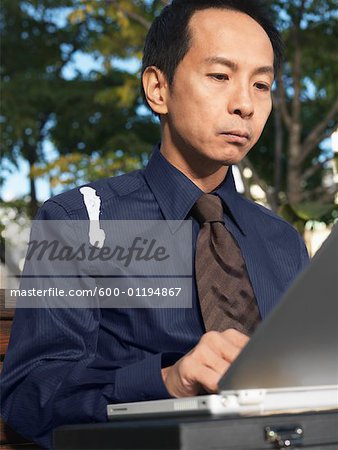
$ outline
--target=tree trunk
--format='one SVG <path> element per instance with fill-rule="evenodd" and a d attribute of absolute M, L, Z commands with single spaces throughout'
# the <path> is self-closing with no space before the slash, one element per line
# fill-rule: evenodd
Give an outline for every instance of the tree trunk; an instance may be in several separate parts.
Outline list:
<path fill-rule="evenodd" d="M 288 170 L 287 180 L 288 188 L 287 190 L 288 200 L 291 205 L 296 205 L 300 203 L 302 199 L 302 181 L 301 166 L 299 163 L 299 156 L 301 152 L 301 127 L 299 123 L 294 123 L 291 129 L 289 145 Z"/>
<path fill-rule="evenodd" d="M 294 95 L 292 103 L 292 121 L 291 119 L 288 159 L 287 193 L 289 203 L 292 205 L 296 205 L 300 203 L 302 199 L 302 178 L 301 170 L 302 166 L 301 161 L 301 152 L 302 148 L 301 141 L 301 65 L 302 54 L 300 38 L 300 24 L 302 17 L 302 8 L 301 8 L 298 15 L 294 20 L 293 39 L 293 43 L 295 50 L 293 62 L 293 81 Z"/>
<path fill-rule="evenodd" d="M 272 202 L 271 206 L 274 211 L 277 211 L 280 203 L 279 200 L 279 194 L 281 190 L 282 164 L 283 140 L 283 131 L 282 120 L 279 105 L 279 99 L 277 99 L 276 103 L 274 110 L 274 129 L 275 133 L 274 154 L 274 190 L 272 198 Z"/>
<path fill-rule="evenodd" d="M 36 151 L 34 147 L 30 146 L 29 149 L 29 154 L 28 158 L 29 168 L 30 196 L 29 208 L 28 209 L 30 218 L 34 218 L 37 212 L 39 207 L 37 198 L 36 193 L 36 181 L 34 177 L 32 175 L 32 170 L 34 165 L 37 161 L 37 156 Z"/>

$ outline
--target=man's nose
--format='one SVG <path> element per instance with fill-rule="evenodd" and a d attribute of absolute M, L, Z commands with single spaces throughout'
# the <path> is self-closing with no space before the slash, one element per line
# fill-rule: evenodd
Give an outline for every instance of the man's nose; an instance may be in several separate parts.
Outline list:
<path fill-rule="evenodd" d="M 236 114 L 244 118 L 249 118 L 253 116 L 254 112 L 254 106 L 250 90 L 247 86 L 243 86 L 243 84 L 234 85 L 228 102 L 228 109 L 230 114 Z"/>

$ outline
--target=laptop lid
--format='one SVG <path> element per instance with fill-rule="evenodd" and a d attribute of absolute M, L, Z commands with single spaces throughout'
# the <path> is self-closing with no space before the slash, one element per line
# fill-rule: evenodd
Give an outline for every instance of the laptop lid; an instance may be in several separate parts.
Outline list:
<path fill-rule="evenodd" d="M 312 260 L 309 266 L 305 269 L 291 286 L 278 305 L 265 321 L 261 323 L 246 347 L 219 382 L 219 391 L 239 389 L 272 388 L 333 385 L 338 385 L 338 225 L 336 225 L 330 235 Z"/>

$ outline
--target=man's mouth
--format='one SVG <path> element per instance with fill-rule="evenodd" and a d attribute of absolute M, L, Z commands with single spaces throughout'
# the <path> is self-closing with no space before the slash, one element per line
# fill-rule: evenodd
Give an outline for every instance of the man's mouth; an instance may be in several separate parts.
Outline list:
<path fill-rule="evenodd" d="M 221 134 L 225 136 L 226 136 L 228 142 L 229 142 L 242 145 L 246 145 L 250 138 L 250 134 L 247 131 L 243 130 L 229 130 L 231 131 L 222 132 Z"/>

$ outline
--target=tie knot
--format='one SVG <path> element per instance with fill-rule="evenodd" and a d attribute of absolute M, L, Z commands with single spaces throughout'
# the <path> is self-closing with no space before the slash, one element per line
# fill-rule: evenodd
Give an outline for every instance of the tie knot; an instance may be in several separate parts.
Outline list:
<path fill-rule="evenodd" d="M 197 201 L 193 207 L 192 212 L 193 215 L 198 221 L 201 225 L 207 222 L 224 222 L 223 213 L 223 208 L 221 200 L 219 197 L 211 194 L 203 194 Z"/>

